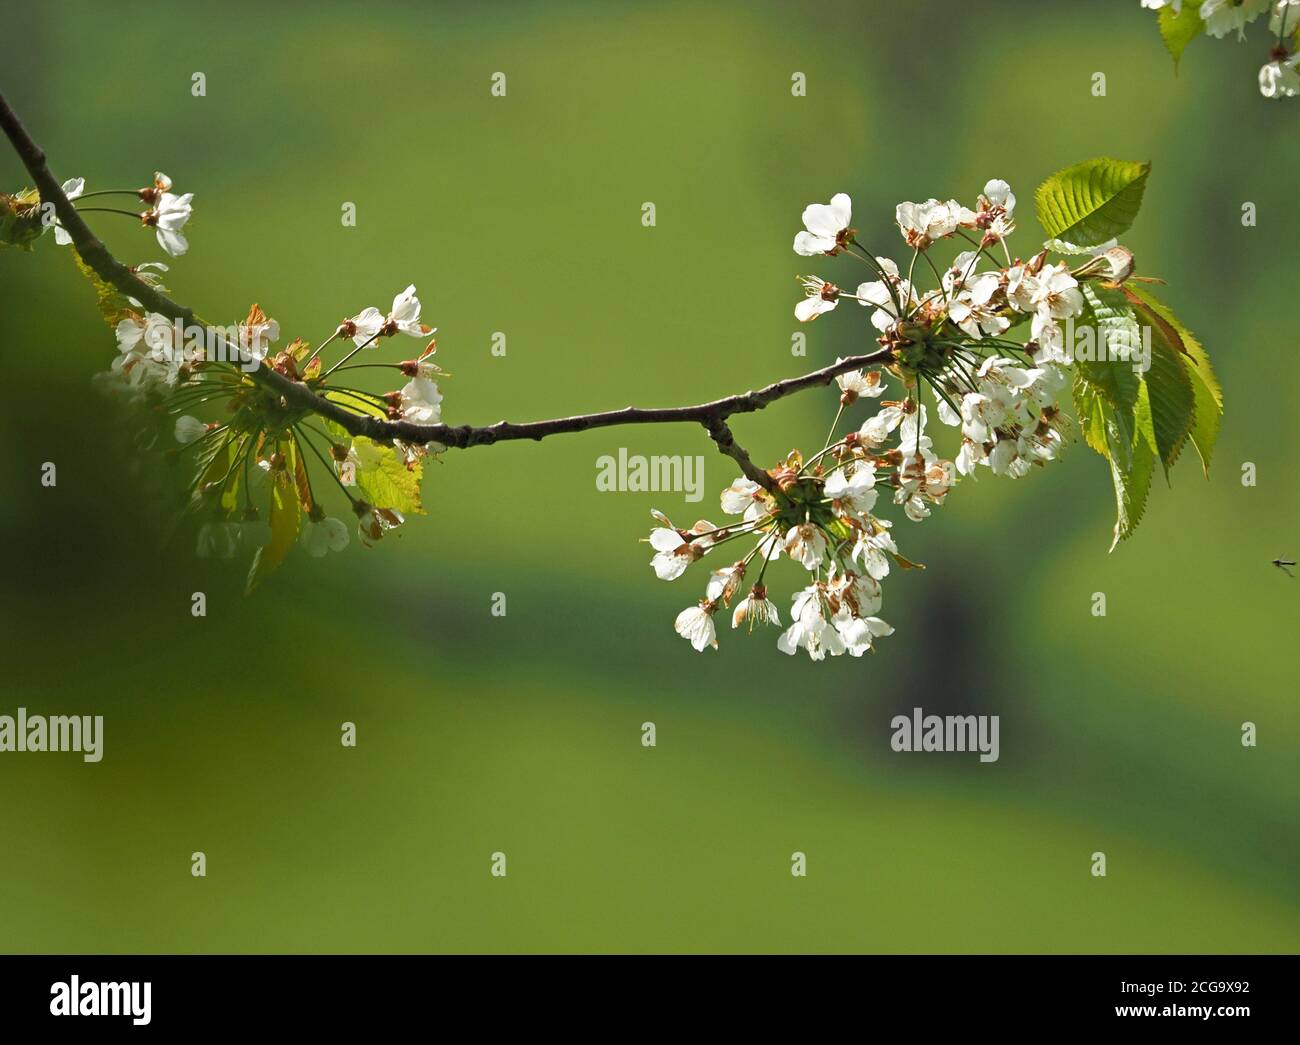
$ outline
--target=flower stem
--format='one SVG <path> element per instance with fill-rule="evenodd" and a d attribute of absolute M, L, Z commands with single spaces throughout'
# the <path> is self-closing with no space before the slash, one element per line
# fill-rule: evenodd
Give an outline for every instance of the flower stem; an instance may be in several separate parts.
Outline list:
<path fill-rule="evenodd" d="M 830 429 L 824 442 L 823 452 L 830 446 L 832 438 L 845 408 L 845 404 L 841 401 Z"/>
<path fill-rule="evenodd" d="M 382 330 L 372 336 L 363 343 L 357 346 L 350 352 L 332 366 L 321 378 L 327 377 L 341 366 L 347 362 L 360 351 L 377 339 L 382 334 Z"/>
<path fill-rule="evenodd" d="M 83 193 L 76 198 L 79 200 L 98 196 L 111 195 L 123 195 L 138 196 L 138 190 L 124 190 L 99 190 Z"/>
<path fill-rule="evenodd" d="M 351 494 L 336 473 L 334 469 L 300 429 L 295 424 L 294 430 L 304 445 L 310 449 L 337 484 L 353 506 L 357 503 L 355 498 Z"/>
<path fill-rule="evenodd" d="M 318 356 L 320 352 L 339 336 L 340 330 L 343 328 L 340 327 L 316 348 L 302 365 L 302 370 L 305 371 L 306 367 Z"/>
<path fill-rule="evenodd" d="M 962 238 L 976 247 L 978 252 L 983 254 L 996 266 L 1000 269 L 1002 267 L 1000 262 L 991 254 L 983 244 L 978 242 L 959 229 L 957 232 Z M 1006 249 L 1004 240 L 1004 250 Z M 1008 256 L 1008 266 L 1010 264 Z"/>
<path fill-rule="evenodd" d="M 118 214 L 130 217 L 139 220 L 141 215 L 137 212 L 134 212 L 116 208 L 94 207 L 77 208 L 78 213 L 84 213 L 97 212 Z"/>

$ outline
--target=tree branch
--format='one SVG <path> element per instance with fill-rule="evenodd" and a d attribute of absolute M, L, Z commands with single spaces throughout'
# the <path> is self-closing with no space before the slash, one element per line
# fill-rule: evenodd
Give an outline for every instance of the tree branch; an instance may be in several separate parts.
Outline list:
<path fill-rule="evenodd" d="M 351 434 L 385 442 L 395 439 L 417 444 L 436 442 L 448 447 L 462 448 L 520 439 L 540 440 L 552 435 L 620 425 L 688 422 L 701 424 L 721 451 L 735 460 L 748 478 L 770 489 L 773 485 L 770 475 L 753 464 L 747 452 L 736 443 L 726 420 L 733 415 L 757 411 L 795 392 L 829 384 L 837 375 L 893 360 L 890 348 L 852 357 L 803 375 L 775 382 L 763 388 L 692 406 L 654 409 L 637 407 L 524 423 L 500 422 L 485 427 L 416 424 L 355 413 L 316 393 L 305 383 L 293 381 L 263 362 L 248 375 L 261 386 L 284 399 L 285 405 L 309 411 L 335 421 Z M 30 136 L 19 117 L 0 92 L 0 125 L 34 182 L 43 202 L 52 202 L 57 218 L 88 267 L 110 286 L 139 301 L 146 309 L 189 324 L 198 322 L 193 311 L 140 279 L 133 270 L 117 260 L 94 234 L 66 196 L 47 165 L 45 154 Z"/>

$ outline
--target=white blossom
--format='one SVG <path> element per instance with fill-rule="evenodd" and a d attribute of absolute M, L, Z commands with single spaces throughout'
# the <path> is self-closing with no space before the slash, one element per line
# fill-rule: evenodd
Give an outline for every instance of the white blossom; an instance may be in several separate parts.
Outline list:
<path fill-rule="evenodd" d="M 207 433 L 208 427 L 205 423 L 190 415 L 183 415 L 177 418 L 174 427 L 174 436 L 177 442 L 184 444 L 188 444 L 198 439 Z"/>
<path fill-rule="evenodd" d="M 416 377 L 407 383 L 398 393 L 399 402 L 397 407 L 401 420 L 419 424 L 435 424 L 441 422 L 440 405 L 443 398 L 436 383 L 428 378 Z"/>
<path fill-rule="evenodd" d="M 977 202 L 976 227 L 984 231 L 983 244 L 992 244 L 1003 240 L 1015 231 L 1014 211 L 1016 204 L 1016 198 L 1007 182 L 1000 179 L 991 179 L 986 184 Z"/>
<path fill-rule="evenodd" d="M 872 649 L 875 638 L 892 635 L 895 629 L 877 616 L 857 617 L 845 612 L 836 614 L 833 622 L 846 651 L 852 656 L 859 657 Z"/>
<path fill-rule="evenodd" d="M 874 488 L 875 482 L 874 468 L 868 463 L 854 471 L 850 477 L 841 467 L 827 477 L 823 489 L 824 494 L 839 515 L 866 515 L 874 506 L 878 497 L 878 491 Z"/>
<path fill-rule="evenodd" d="M 347 525 L 341 519 L 323 516 L 310 519 L 303 532 L 303 542 L 309 555 L 318 558 L 323 557 L 330 551 L 341 551 L 349 545 L 350 538 Z"/>
<path fill-rule="evenodd" d="M 705 599 L 695 606 L 689 607 L 678 614 L 674 625 L 675 631 L 689 642 L 696 651 L 703 651 L 707 645 L 717 650 L 718 646 L 713 618 L 717 605 Z"/>
<path fill-rule="evenodd" d="M 343 336 L 350 337 L 359 348 L 369 343 L 373 344 L 385 324 L 385 317 L 378 309 L 372 306 L 364 309 L 356 315 L 345 320 L 339 328 Z"/>
<path fill-rule="evenodd" d="M 867 281 L 859 284 L 855 296 L 861 305 L 874 308 L 871 319 L 873 326 L 882 333 L 892 329 L 900 318 L 900 307 L 904 315 L 919 303 L 914 288 L 908 280 L 901 278 L 897 264 L 891 258 L 877 257 L 876 262 L 887 278 L 883 280 Z"/>
<path fill-rule="evenodd" d="M 891 432 L 898 427 L 902 420 L 904 415 L 902 408 L 896 404 L 891 404 L 884 407 L 861 425 L 859 432 L 860 438 L 869 446 L 878 446 L 884 443 Z"/>
<path fill-rule="evenodd" d="M 882 395 L 886 387 L 878 370 L 872 370 L 865 373 L 859 369 L 837 375 L 836 382 L 841 391 L 841 402 L 846 406 L 851 405 L 860 398 L 877 398 Z M 837 364 L 844 360 L 837 358 Z"/>
<path fill-rule="evenodd" d="M 737 604 L 732 617 L 732 629 L 738 628 L 742 623 L 746 623 L 751 631 L 755 624 L 769 624 L 775 626 L 780 626 L 779 614 L 774 604 L 767 597 L 766 588 L 756 584 L 741 602 Z"/>
<path fill-rule="evenodd" d="M 155 206 L 142 217 L 146 225 L 154 228 L 157 240 L 162 249 L 173 257 L 183 255 L 188 249 L 188 242 L 180 230 L 188 222 L 192 212 L 192 192 L 179 196 L 168 192 L 163 192 Z"/>
<path fill-rule="evenodd" d="M 765 492 L 757 482 L 740 476 L 729 487 L 722 491 L 720 500 L 722 509 L 726 514 L 739 515 L 748 511 L 757 503 L 764 501 Z"/>
<path fill-rule="evenodd" d="M 801 322 L 809 322 L 836 308 L 841 292 L 838 287 L 815 276 L 808 276 L 801 279 L 807 296 L 795 306 L 795 316 Z"/>
<path fill-rule="evenodd" d="M 1204 0 L 1200 9 L 1200 14 L 1205 23 L 1205 30 L 1208 35 L 1218 38 L 1222 38 L 1235 31 L 1240 39 L 1245 39 L 1244 27 L 1269 9 L 1270 0 Z"/>
<path fill-rule="evenodd" d="M 782 652 L 792 655 L 800 648 L 805 649 L 813 661 L 823 660 L 828 653 L 833 656 L 842 655 L 846 647 L 837 630 L 824 616 L 820 586 L 814 584 L 804 589 L 794 597 L 792 608 L 792 625 L 778 638 L 777 647 Z"/>
<path fill-rule="evenodd" d="M 802 217 L 806 230 L 797 234 L 793 246 L 794 251 L 803 256 L 814 256 L 818 254 L 835 254 L 844 248 L 843 238 L 850 232 L 851 208 L 851 198 L 842 192 L 832 197 L 829 205 L 812 204 L 805 208 Z"/>
<path fill-rule="evenodd" d="M 953 200 L 943 202 L 932 198 L 922 203 L 906 202 L 897 205 L 895 220 L 906 242 L 915 249 L 926 250 L 935 241 L 951 235 L 960 227 L 976 225 L 976 214 Z"/>
<path fill-rule="evenodd" d="M 411 336 L 422 337 L 434 332 L 434 329 L 420 323 L 421 305 L 413 283 L 394 298 L 391 310 L 384 324 L 384 332 L 388 334 L 399 332 Z"/>
<path fill-rule="evenodd" d="M 828 547 L 826 535 L 818 525 L 811 523 L 803 523 L 788 529 L 784 539 L 784 550 L 789 557 L 811 571 L 817 568 L 826 552 Z"/>

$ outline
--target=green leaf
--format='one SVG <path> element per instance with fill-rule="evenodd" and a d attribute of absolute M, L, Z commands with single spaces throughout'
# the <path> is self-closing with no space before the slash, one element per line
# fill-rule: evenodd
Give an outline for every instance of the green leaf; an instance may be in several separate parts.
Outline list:
<path fill-rule="evenodd" d="M 1130 362 L 1119 360 L 1075 360 L 1074 400 L 1082 434 L 1087 444 L 1122 470 L 1127 471 L 1132 462 L 1132 449 L 1137 431 L 1135 412 L 1140 395 L 1141 383 Z M 1085 282 L 1081 287 L 1087 306 L 1086 318 L 1095 326 L 1099 343 L 1133 346 L 1138 344 L 1140 333 L 1135 314 L 1121 294 Z"/>
<path fill-rule="evenodd" d="M 1083 246 L 1095 246 L 1120 235 L 1130 227 L 1140 207 L 1151 164 L 1098 158 L 1065 169 L 1051 176 L 1038 187 L 1035 196 L 1037 215 L 1048 237 Z"/>
<path fill-rule="evenodd" d="M 393 509 L 404 514 L 425 514 L 420 497 L 420 483 L 422 475 L 422 464 L 418 461 L 409 469 L 393 446 L 378 443 L 365 437 L 358 437 L 352 442 L 358 457 L 356 484 L 366 500 L 376 507 Z"/>
<path fill-rule="evenodd" d="M 1188 434 L 1201 459 L 1204 473 L 1208 477 L 1210 462 L 1220 426 L 1223 409 L 1223 393 L 1204 348 L 1195 337 L 1173 314 L 1168 308 L 1143 287 L 1127 284 L 1124 292 L 1153 327 L 1153 372 L 1155 356 L 1155 345 L 1163 341 L 1175 349 L 1191 388 L 1193 399 L 1193 415 Z"/>
<path fill-rule="evenodd" d="M 1097 373 L 1103 380 L 1093 380 L 1085 376 L 1082 367 L 1076 367 L 1073 394 L 1076 413 L 1084 440 L 1096 452 L 1122 469 L 1128 469 L 1132 460 L 1132 448 L 1136 434 L 1135 402 L 1117 402 L 1115 396 L 1126 394 L 1127 390 L 1121 392 L 1104 380 L 1110 373 L 1123 369 L 1103 364 L 1104 369 Z M 1140 383 L 1135 380 L 1133 384 L 1134 396 L 1138 394 Z"/>
<path fill-rule="evenodd" d="M 1176 70 L 1182 54 L 1191 41 L 1204 32 L 1205 24 L 1199 12 L 1199 3 L 1188 1 L 1179 14 L 1174 14 L 1172 7 L 1165 7 L 1159 12 L 1158 19 L 1159 29 L 1166 48 L 1173 58 Z"/>
<path fill-rule="evenodd" d="M 1117 514 L 1111 551 L 1123 540 L 1131 536 L 1143 517 L 1154 467 L 1155 455 L 1144 431 L 1140 431 L 1137 439 L 1132 448 L 1129 467 L 1123 470 L 1112 460 L 1111 465 L 1112 479 L 1117 499 Z M 1148 425 L 1139 417 L 1139 427 L 1144 430 Z M 1144 403 L 1141 410 L 1147 409 Z"/>
<path fill-rule="evenodd" d="M 271 540 L 255 553 L 246 584 L 246 595 L 255 590 L 262 580 L 279 566 L 298 538 L 301 520 L 301 511 L 295 478 L 298 464 L 297 445 L 294 439 L 282 439 L 276 446 L 285 459 L 286 467 L 273 474 L 269 520 Z"/>
<path fill-rule="evenodd" d="M 191 496 L 191 503 L 197 506 L 203 502 L 208 485 L 221 481 L 227 475 L 234 460 L 237 444 L 232 433 L 228 431 L 218 439 L 210 440 L 199 447 L 196 453 L 195 467 L 198 477 L 194 484 Z"/>
<path fill-rule="evenodd" d="M 383 418 L 387 416 L 384 410 L 377 404 L 367 399 L 330 389 L 323 392 L 323 397 L 342 406 L 353 413 L 359 413 Z"/>
<path fill-rule="evenodd" d="M 1203 348 L 1169 310 L 1142 287 L 1126 283 L 1122 288 L 1087 282 L 1080 287 L 1086 302 L 1085 321 L 1095 324 L 1099 344 L 1113 350 L 1140 348 L 1139 359 L 1146 349 L 1138 339 L 1145 324 L 1149 333 L 1151 367 L 1139 378 L 1129 360 L 1075 360 L 1074 398 L 1084 441 L 1109 461 L 1117 502 L 1117 516 L 1111 549 L 1134 532 L 1144 513 L 1156 460 L 1160 461 L 1167 475 L 1189 437 L 1196 446 L 1207 469 L 1222 410 L 1222 394 Z"/>
<path fill-rule="evenodd" d="M 1149 326 L 1151 349 L 1150 369 L 1142 375 L 1143 392 L 1152 418 L 1154 444 L 1168 482 L 1169 472 L 1176 461 L 1191 431 L 1195 414 L 1194 394 L 1191 380 L 1186 372 L 1180 347 L 1167 339 L 1160 326 Z"/>
<path fill-rule="evenodd" d="M 1144 513 L 1156 456 L 1157 436 L 1149 391 L 1129 360 L 1108 358 L 1117 349 L 1138 349 L 1141 335 L 1136 313 L 1121 291 L 1086 282 L 1081 287 L 1087 306 L 1086 317 L 1096 328 L 1098 345 L 1108 345 L 1107 359 L 1075 359 L 1074 399 L 1081 430 L 1087 444 L 1108 460 L 1116 496 L 1116 518 L 1111 549 L 1134 532 Z"/>

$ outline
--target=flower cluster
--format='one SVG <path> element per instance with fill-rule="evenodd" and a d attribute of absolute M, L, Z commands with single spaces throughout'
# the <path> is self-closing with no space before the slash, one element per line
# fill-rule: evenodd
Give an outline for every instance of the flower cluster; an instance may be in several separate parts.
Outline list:
<path fill-rule="evenodd" d="M 1274 40 L 1266 62 L 1260 68 L 1258 80 L 1261 94 L 1268 98 L 1295 97 L 1300 91 L 1300 0 L 1140 0 L 1142 7 L 1160 12 L 1162 30 L 1176 60 L 1189 40 L 1203 32 L 1220 40 L 1234 33 L 1239 40 L 1245 40 L 1245 27 L 1265 14 L 1269 14 L 1268 29 Z"/>
<path fill-rule="evenodd" d="M 269 548 L 282 558 L 284 538 L 300 540 L 308 554 L 318 557 L 347 547 L 350 531 L 342 520 L 326 515 L 312 481 L 326 477 L 348 500 L 362 544 L 371 545 L 402 524 L 408 511 L 420 512 L 419 485 L 423 457 L 446 449 L 441 444 L 383 443 L 351 435 L 340 425 L 291 408 L 241 371 L 182 353 L 180 365 L 160 381 L 172 384 L 163 406 L 175 419 L 173 435 L 185 452 L 199 447 L 191 503 L 205 518 L 198 535 L 198 554 L 231 558 L 242 549 L 256 550 L 255 572 Z M 402 334 L 423 339 L 434 331 L 420 322 L 421 304 L 413 284 L 396 296 L 387 314 L 370 307 L 338 324 L 333 334 L 314 351 L 299 338 L 282 351 L 272 352 L 270 343 L 279 338 L 279 325 L 255 305 L 233 338 L 238 360 L 258 362 L 355 413 L 422 424 L 439 422 L 442 396 L 434 378 L 445 374 L 433 360 L 437 344 L 431 338 L 417 357 L 399 363 L 349 363 L 360 351 L 377 348 L 382 339 Z M 402 388 L 380 394 L 342 383 L 350 371 L 372 368 L 390 369 L 409 379 Z M 166 341 L 158 316 L 144 315 L 119 322 L 119 342 L 128 323 L 129 335 L 145 346 Z M 352 345 L 328 370 L 321 363 L 322 351 L 337 339 Z M 188 411 L 223 405 L 226 419 L 202 421 Z M 269 503 L 269 523 L 263 521 L 259 503 Z"/>
<path fill-rule="evenodd" d="M 1019 478 L 1059 457 L 1068 437 L 1067 420 L 1057 401 L 1072 383 L 1062 324 L 1086 309 L 1080 282 L 1094 278 L 1119 283 L 1132 273 L 1132 254 L 1115 244 L 1106 244 L 1073 271 L 1067 261 L 1050 262 L 1047 248 L 1025 261 L 1012 256 L 1005 240 L 1015 231 L 1016 198 L 1006 181 L 990 180 L 971 209 L 954 200 L 899 203 L 894 214 L 898 231 L 911 253 L 906 274 L 894 260 L 862 249 L 851 223 L 852 203 L 845 193 L 806 208 L 793 250 L 804 257 L 848 255 L 868 267 L 870 276 L 851 292 L 814 274 L 800 277 L 806 293 L 794 311 L 800 322 L 811 322 L 851 300 L 868 309 L 883 358 L 882 369 L 845 369 L 836 376 L 840 407 L 823 449 L 806 458 L 797 450 L 765 474 L 739 478 L 721 494 L 721 511 L 740 519 L 717 527 L 706 519 L 680 529 L 659 512 L 649 539 L 655 576 L 674 581 L 694 563 L 734 540 L 747 540 L 748 551 L 710 573 L 703 599 L 677 616 L 676 631 L 698 650 L 717 646 L 716 614 L 734 603 L 732 626 L 782 623 L 765 583 L 768 566 L 783 555 L 808 572 L 810 583 L 797 591 L 777 647 L 790 655 L 802 648 L 815 660 L 847 653 L 859 657 L 893 629 L 877 615 L 882 603 L 881 583 L 893 566 L 913 567 L 899 552 L 890 521 L 875 513 L 890 502 L 914 523 L 926 519 L 960 480 L 984 466 L 997 475 Z M 927 428 L 932 407 L 940 422 L 960 431 L 956 457 L 939 456 Z M 844 412 L 869 401 L 877 408 L 855 428 L 836 438 Z M 943 268 L 931 257 L 936 245 L 953 239 L 967 245 Z M 884 400 L 886 372 L 901 383 L 902 396 Z M 915 281 L 918 261 L 934 276 L 934 285 L 924 290 Z M 922 386 L 929 387 L 934 407 L 922 402 Z"/>
<path fill-rule="evenodd" d="M 370 545 L 401 525 L 409 513 L 422 511 L 419 486 L 425 457 L 447 449 L 442 443 L 355 438 L 347 427 L 309 407 L 291 405 L 265 378 L 270 370 L 347 413 L 426 426 L 440 423 L 442 395 L 436 380 L 446 375 L 435 362 L 434 329 L 421 321 L 422 306 L 414 284 L 397 293 L 387 311 L 370 306 L 341 321 L 315 351 L 300 337 L 277 351 L 281 325 L 255 304 L 242 321 L 224 327 L 181 321 L 152 309 L 83 268 L 96 284 L 101 311 L 115 331 L 118 352 L 109 370 L 94 377 L 98 388 L 134 409 L 142 445 L 175 442 L 166 456 L 187 471 L 187 510 L 198 517 L 197 554 L 225 558 L 246 550 L 255 556 L 248 583 L 255 585 L 298 542 L 314 557 L 348 545 L 350 526 L 326 513 L 315 488 L 323 481 L 341 490 L 356 518 L 361 542 Z M 172 179 L 159 171 L 145 188 L 87 191 L 84 178 L 69 179 L 60 188 L 80 213 L 110 213 L 132 218 L 154 231 L 159 246 L 173 258 L 189 250 L 183 231 L 191 216 L 193 194 L 174 194 Z M 28 249 L 52 225 L 57 245 L 72 244 L 73 238 L 37 193 L 0 194 L 0 243 Z M 416 357 L 399 362 L 352 361 L 398 334 L 427 342 Z M 403 378 L 391 391 L 374 391 L 351 379 L 354 372 L 385 369 Z M 136 280 L 162 295 L 167 264 L 147 261 L 130 269 Z M 84 205 L 93 197 L 131 194 L 147 206 L 143 212 Z M 336 342 L 345 349 L 327 368 L 322 352 Z"/>

